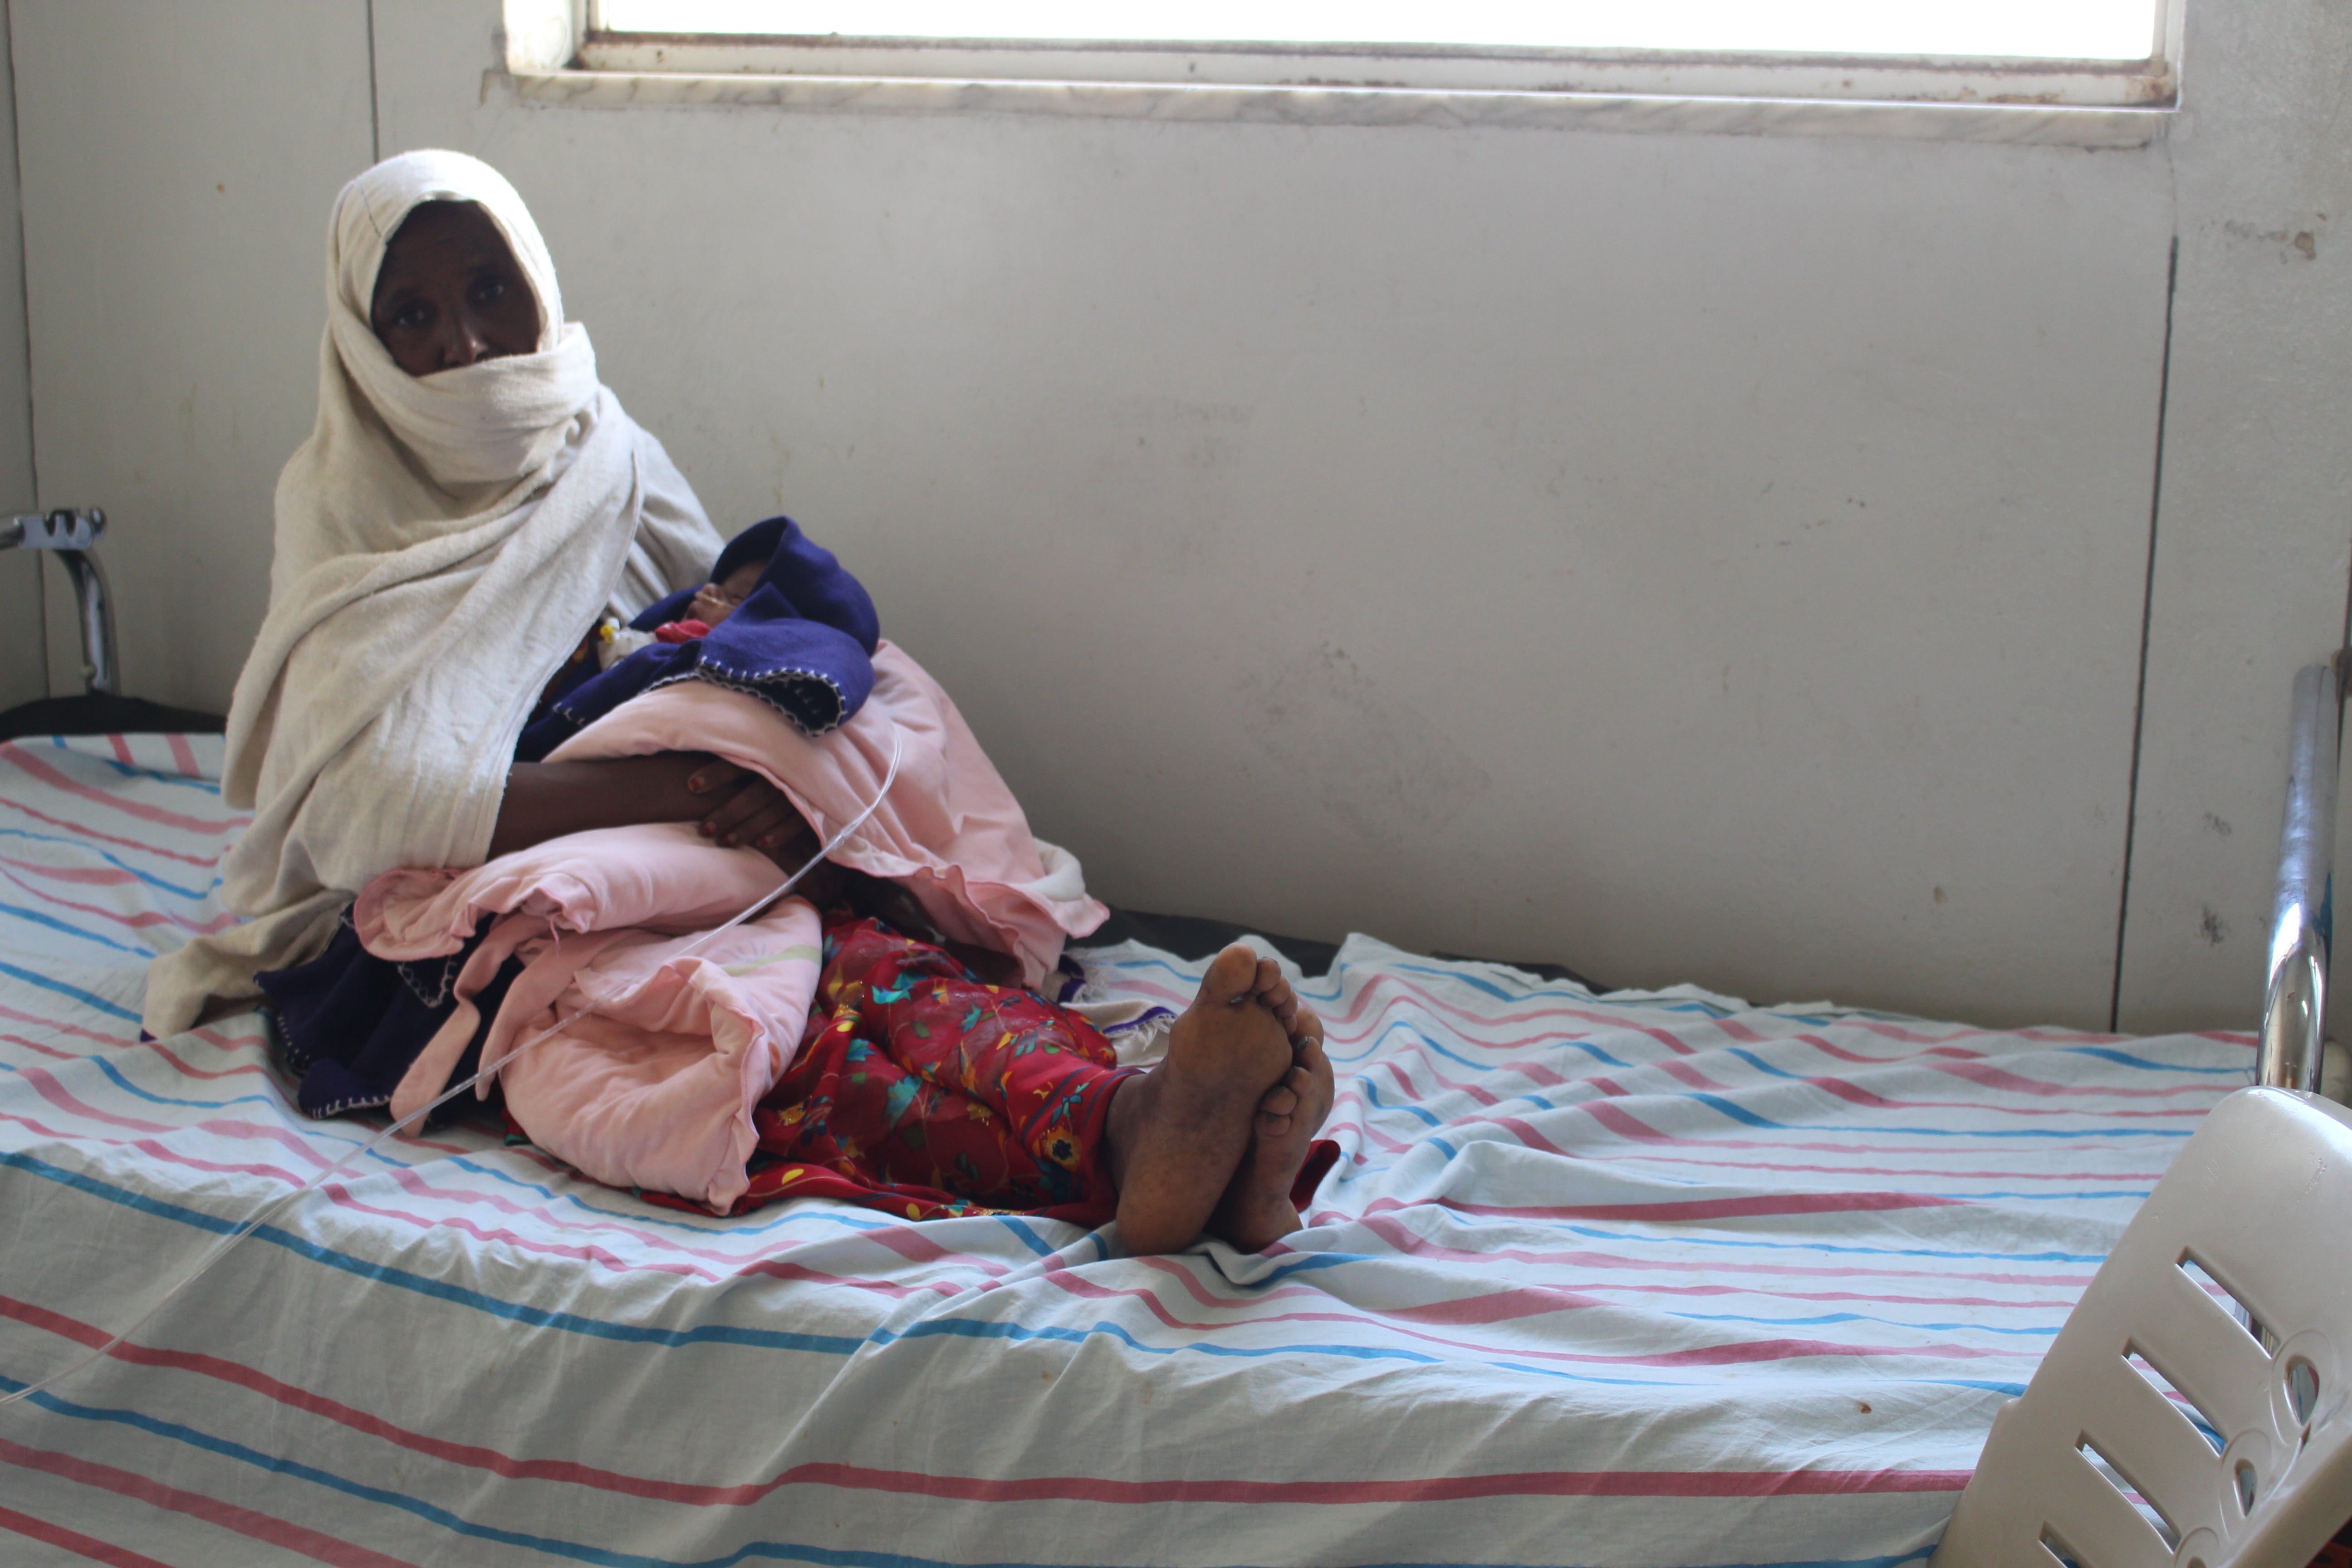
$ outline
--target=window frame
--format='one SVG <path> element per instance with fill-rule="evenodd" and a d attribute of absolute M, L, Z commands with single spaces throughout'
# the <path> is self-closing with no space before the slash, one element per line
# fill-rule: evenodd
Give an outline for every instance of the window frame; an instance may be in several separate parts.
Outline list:
<path fill-rule="evenodd" d="M 1104 43 L 617 33 L 598 29 L 602 0 L 506 0 L 509 67 L 522 99 L 586 105 L 727 103 L 892 112 L 996 111 L 1351 124 L 1482 124 L 1913 136 L 2104 146 L 2140 145 L 2160 137 L 2178 101 L 2181 0 L 2158 0 L 2160 41 L 2146 60 L 2121 62 L 1403 46 Z"/>

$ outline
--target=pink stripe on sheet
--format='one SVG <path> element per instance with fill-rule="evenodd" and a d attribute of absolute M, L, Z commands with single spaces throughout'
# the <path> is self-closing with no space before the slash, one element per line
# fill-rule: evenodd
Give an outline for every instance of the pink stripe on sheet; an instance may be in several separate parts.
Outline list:
<path fill-rule="evenodd" d="M 424 1435 L 282 1381 L 237 1362 L 203 1352 L 158 1349 L 124 1342 L 107 1350 L 110 1358 L 131 1364 L 177 1370 L 229 1384 L 414 1452 L 509 1479 L 551 1480 L 662 1500 L 705 1505 L 738 1505 L 756 1501 L 768 1489 L 757 1486 L 716 1487 L 655 1480 L 567 1461 L 520 1459 L 492 1448 Z M 0 1296 L 0 1315 L 94 1349 L 110 1337 L 97 1327 L 7 1296 Z"/>
<path fill-rule="evenodd" d="M 2062 1316 L 2074 1306 L 2077 1297 L 2007 1299 L 1978 1296 L 1909 1295 L 1853 1291 L 1802 1291 L 1777 1286 L 1768 1292 L 1773 1301 L 1830 1302 L 1890 1307 L 1970 1307 L 2006 1310 L 2046 1310 Z M 1576 1289 L 1596 1292 L 1681 1298 L 1733 1297 L 1767 1294 L 1748 1286 L 1699 1284 L 1674 1285 L 1643 1281 L 1583 1280 L 1573 1282 Z"/>
<path fill-rule="evenodd" d="M 1132 1505 L 1185 1501 L 1336 1505 L 1511 1496 L 1689 1496 L 1748 1497 L 1958 1490 L 1967 1471 L 1886 1470 L 1541 1472 L 1418 1479 L 1277 1482 L 1189 1479 L 1133 1481 L 1075 1476 L 994 1479 L 823 1463 L 796 1466 L 764 1482 L 722 1486 L 659 1480 L 566 1461 L 521 1459 L 491 1448 L 426 1436 L 276 1379 L 238 1363 L 202 1352 L 163 1350 L 126 1343 L 108 1351 L 111 1359 L 212 1378 L 417 1453 L 504 1478 L 568 1483 L 609 1492 L 697 1506 L 748 1507 L 785 1487 L 808 1485 L 980 1501 L 1078 1500 Z M 94 1326 L 0 1295 L 0 1314 L 91 1347 L 108 1337 Z"/>
<path fill-rule="evenodd" d="M 0 757 L 51 787 L 143 821 L 188 832 L 213 836 L 223 835 L 244 826 L 250 817 L 239 816 L 219 819 L 200 818 L 131 800 L 74 780 L 15 742 L 0 742 Z"/>
<path fill-rule="evenodd" d="M 126 765 L 137 766 L 125 735 L 117 733 L 106 736 L 118 761 Z"/>
<path fill-rule="evenodd" d="M 202 922 L 158 910 L 147 910 L 129 914 L 66 899 L 30 885 L 13 872 L 0 872 L 0 876 L 30 896 L 54 907 L 97 917 L 136 931 L 157 925 L 167 925 L 196 934 L 209 934 L 238 922 L 238 916 L 224 911 Z"/>
<path fill-rule="evenodd" d="M 0 1036 L 0 1040 L 25 1047 L 58 1060 L 71 1060 L 79 1059 L 79 1054 L 37 1043 L 20 1036 L 6 1034 Z"/>
<path fill-rule="evenodd" d="M 361 1200 L 341 1181 L 327 1182 L 318 1191 L 339 1209 L 405 1224 L 421 1231 L 448 1228 L 484 1241 L 502 1242 L 529 1253 L 589 1263 L 613 1275 L 655 1274 L 714 1282 L 759 1276 L 821 1282 L 901 1300 L 926 1295 L 954 1297 L 971 1287 L 943 1280 L 909 1285 L 814 1268 L 779 1258 L 801 1244 L 786 1239 L 772 1247 L 738 1252 L 688 1246 L 672 1237 L 627 1226 L 620 1214 L 603 1215 L 594 1223 L 566 1222 L 541 1205 L 521 1205 L 492 1194 L 439 1188 L 427 1183 L 430 1165 L 370 1173 L 367 1181 L 389 1176 L 397 1186 L 425 1200 L 484 1206 L 510 1218 L 535 1220 L 562 1231 L 611 1233 L 693 1261 L 632 1259 L 597 1244 L 551 1242 L 503 1226 L 482 1224 L 464 1215 L 433 1215 Z M 917 1237 L 922 1250 L 918 1261 L 960 1266 L 988 1279 L 1000 1279 L 1011 1270 L 996 1259 L 958 1252 Z M 892 1242 L 908 1227 L 901 1226 L 862 1233 L 859 1238 L 901 1252 Z"/>
<path fill-rule="evenodd" d="M 0 805 L 20 812 L 41 823 L 85 838 L 141 851 L 208 870 L 215 868 L 220 857 L 219 850 L 201 855 L 169 849 L 142 839 L 110 835 L 82 824 L 49 816 L 20 802 L 0 795 Z M 244 826 L 242 818 L 232 827 Z"/>
<path fill-rule="evenodd" d="M 1663 1223 L 1775 1215 L 1863 1213 L 1965 1205 L 1967 1199 L 1923 1194 L 1893 1192 L 1822 1192 L 1609 1205 L 1484 1205 L 1441 1199 L 1441 1206 L 1463 1213 L 1491 1216 Z M 1376 1201 L 1367 1214 L 1421 1205 L 1386 1198 Z"/>
<path fill-rule="evenodd" d="M 184 777 L 200 777 L 204 776 L 186 735 L 176 731 L 165 733 L 164 738 L 178 769 Z"/>
<path fill-rule="evenodd" d="M 0 1506 L 0 1527 L 91 1561 L 109 1564 L 110 1568 L 172 1568 L 160 1561 Z"/>
<path fill-rule="evenodd" d="M 2077 1184 L 2085 1179 L 2085 1173 L 1955 1170 L 1917 1167 L 1894 1167 L 1790 1163 L 1757 1160 L 1720 1161 L 1701 1159 L 1689 1154 L 1654 1154 L 1634 1151 L 1595 1152 L 1580 1156 L 1600 1163 L 1654 1163 L 1675 1167 L 1745 1171 L 1767 1171 L 1841 1176 L 1906 1176 L 1953 1181 L 2033 1181 Z M 2143 1182 L 2152 1186 L 2161 1173 L 2154 1172 L 2116 1172 L 2095 1173 L 2100 1182 Z"/>
<path fill-rule="evenodd" d="M 132 872 L 113 867 L 61 868 L 6 856 L 0 856 L 0 864 L 42 876 L 51 880 L 79 884 L 117 886 L 138 883 L 139 879 Z"/>
<path fill-rule="evenodd" d="M 1640 1272 L 1819 1279 L 1963 1280 L 1974 1284 L 2012 1285 L 2021 1288 L 2087 1287 L 2093 1276 L 2089 1272 L 2023 1274 L 2000 1271 L 1933 1269 L 1914 1268 L 1803 1265 L 1780 1262 L 1742 1262 L 1717 1258 L 1634 1258 L 1583 1248 L 1554 1250 L 1520 1247 L 1457 1247 L 1424 1238 L 1390 1215 L 1375 1215 L 1360 1222 L 1401 1253 L 1437 1261 L 1480 1262 L 1493 1260 L 1553 1267 L 1578 1267 Z M 1318 1212 L 1318 1222 L 1336 1222 L 1344 1216 Z M 1587 1283 L 1590 1289 L 1605 1288 L 1598 1283 Z"/>
<path fill-rule="evenodd" d="M 1476 1038 L 1476 1026 L 1492 1026 L 1495 1020 L 1486 1016 L 1443 1000 L 1417 985 L 1390 974 L 1375 974 L 1360 987 L 1343 1013 L 1328 1015 L 1317 1007 L 1328 1031 L 1354 1040 L 1369 1036 L 1387 1008 L 1408 1002 L 1470 1026 L 1463 1031 L 1465 1042 L 1485 1048 L 1498 1048 Z M 1678 1057 L 1695 1054 L 1699 1048 L 1686 1044 L 1664 1028 L 1633 1022 L 1623 1016 L 1566 1005 L 1533 1007 L 1513 1015 L 1512 1022 L 1518 1026 L 1550 1018 L 1570 1018 L 1612 1033 L 1642 1035 L 1655 1041 Z M 1537 1038 L 1581 1039 L 1582 1033 L 1564 1031 Z M 1392 991 L 1403 995 L 1383 999 L 1377 994 Z M 1377 1001 L 1378 1005 L 1367 1014 L 1364 1004 Z"/>
<path fill-rule="evenodd" d="M 1987 1088 L 2037 1096 L 2087 1095 L 2117 1098 L 2159 1098 L 2189 1094 L 2212 1095 L 2211 1086 L 2197 1083 L 2161 1087 L 2058 1084 L 2017 1074 L 1980 1062 L 1938 1062 L 1927 1064 L 1933 1069 Z"/>
<path fill-rule="evenodd" d="M 415 1564 L 234 1504 L 162 1484 L 134 1472 L 56 1452 L 37 1449 L 0 1437 L 0 1462 L 58 1477 L 196 1519 L 249 1538 L 311 1556 L 336 1568 L 418 1568 Z"/>
<path fill-rule="evenodd" d="M 1760 1497 L 1959 1491 L 1970 1472 L 1940 1470 L 1657 1471 L 1529 1472 L 1385 1480 L 1296 1481 L 1193 1479 L 1134 1481 L 1074 1477 L 986 1479 L 819 1463 L 793 1467 L 772 1485 L 812 1485 L 982 1502 L 1069 1500 L 1136 1505 L 1189 1502 L 1312 1505 L 1390 1504 L 1509 1497 Z"/>
<path fill-rule="evenodd" d="M 110 1047 L 130 1043 L 124 1037 L 104 1034 L 83 1026 L 61 1023 L 0 1004 L 0 1019 L 45 1027 L 58 1035 L 78 1037 Z"/>
<path fill-rule="evenodd" d="M 2005 1299 L 1977 1296 L 1911 1295 L 1847 1290 L 1799 1290 L 1776 1286 L 1768 1292 L 1774 1300 L 1886 1306 L 1977 1307 L 2006 1310 L 2040 1310 L 2063 1314 L 2073 1307 L 2075 1297 Z M 1247 1296 L 1222 1297 L 1206 1290 L 1192 1270 L 1172 1258 L 1150 1258 L 1138 1260 L 1176 1282 L 1194 1302 L 1204 1308 L 1242 1311 L 1261 1303 L 1288 1300 L 1330 1301 L 1328 1294 L 1306 1284 L 1254 1289 Z M 1571 1296 L 1584 1291 L 1683 1298 L 1730 1297 L 1759 1294 L 1754 1286 L 1717 1284 L 1669 1284 L 1644 1280 L 1591 1279 L 1570 1282 L 1556 1289 Z M 1277 1255 L 1311 1257 L 1277 1244 Z M 1579 1304 L 1605 1305 L 1612 1303 L 1596 1298 L 1588 1301 L 1579 1297 Z M 1475 1303 L 1486 1298 L 1464 1298 Z"/>
<path fill-rule="evenodd" d="M 1605 1308 L 1615 1304 L 1563 1291 L 1537 1292 L 1549 1298 L 1541 1307 L 1530 1304 L 1528 1292 L 1508 1290 L 1419 1307 L 1368 1311 L 1337 1310 L 1265 1312 L 1214 1322 L 1182 1320 L 1171 1314 L 1155 1294 L 1132 1288 L 1106 1288 L 1056 1270 L 1045 1277 L 1076 1298 L 1107 1301 L 1137 1300 L 1165 1326 L 1184 1331 L 1206 1333 L 1244 1323 L 1260 1329 L 1283 1324 L 1339 1324 L 1389 1334 L 1421 1343 L 1493 1356 L 1559 1364 L 1673 1368 L 1755 1364 L 1827 1357 L 1979 1360 L 2038 1356 L 2040 1351 L 1971 1347 L 1937 1342 L 1906 1345 L 1874 1345 L 1783 1338 L 1734 1342 L 1643 1353 L 1612 1353 L 1541 1349 L 1517 1342 L 1465 1340 L 1399 1327 L 1405 1322 L 1475 1326 L 1584 1308 Z"/>

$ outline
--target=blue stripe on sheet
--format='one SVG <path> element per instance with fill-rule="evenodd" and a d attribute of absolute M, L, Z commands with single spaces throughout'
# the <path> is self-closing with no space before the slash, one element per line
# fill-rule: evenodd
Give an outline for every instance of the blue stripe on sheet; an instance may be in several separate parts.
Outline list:
<path fill-rule="evenodd" d="M 133 1084 L 122 1075 L 122 1070 L 102 1056 L 84 1056 L 76 1058 L 103 1072 L 115 1088 L 151 1105 L 183 1105 L 190 1110 L 228 1110 L 229 1105 L 268 1105 L 275 1110 L 287 1110 L 287 1098 L 283 1096 L 230 1096 L 227 1100 L 181 1100 L 173 1096 L 161 1096 Z M 59 1063 L 49 1065 L 49 1072 L 57 1072 Z"/>
<path fill-rule="evenodd" d="M 218 782 L 173 771 L 128 763 L 64 745 L 64 737 L 55 737 L 56 749 L 68 752 L 78 758 L 107 767 L 121 777 L 141 779 L 178 787 L 190 788 L 217 797 L 219 793 Z"/>
<path fill-rule="evenodd" d="M 1775 1328 L 1785 1328 L 1860 1322 L 1920 1331 L 1948 1332 L 1974 1331 L 2017 1336 L 2052 1338 L 2058 1332 L 2058 1325 L 2005 1327 L 1968 1322 L 1918 1322 L 1882 1315 L 1848 1312 L 1830 1313 L 1801 1318 L 1777 1318 L 1746 1314 L 1707 1314 L 1676 1310 L 1663 1315 L 1689 1321 L 1745 1323 Z M 1587 1289 L 1600 1290 L 1616 1288 L 1601 1281 L 1583 1286 Z"/>
<path fill-rule="evenodd" d="M 267 1242 L 303 1258 L 367 1279 L 509 1320 L 588 1336 L 673 1348 L 703 1343 L 727 1343 L 846 1355 L 866 1342 L 865 1336 L 818 1335 L 712 1325 L 688 1330 L 671 1330 L 625 1324 L 516 1303 L 386 1265 L 370 1262 L 266 1225 L 250 1233 L 249 1240 Z M 152 1216 L 224 1236 L 244 1223 L 205 1214 L 52 1165 L 28 1154 L 0 1150 L 0 1163 Z"/>
<path fill-rule="evenodd" d="M 1003 1221 L 1004 1229 L 1024 1247 L 1040 1258 L 1051 1258 L 1060 1251 L 1060 1247 L 1050 1245 L 1029 1226 L 1014 1216 L 997 1216 Z"/>
<path fill-rule="evenodd" d="M 678 1568 L 680 1560 L 630 1553 L 478 1523 L 406 1494 L 359 1481 L 295 1459 L 271 1456 L 240 1443 L 134 1411 L 78 1405 L 47 1392 L 32 1395 L 29 1402 L 68 1418 L 128 1427 L 227 1458 L 265 1472 L 307 1481 L 344 1496 L 404 1511 L 462 1537 L 520 1547 L 605 1568 Z M 723 1558 L 703 1560 L 709 1563 L 731 1563 L 751 1555 L 776 1555 L 753 1544 Z M 12 1391 L 24 1384 L 0 1375 L 0 1384 Z"/>
<path fill-rule="evenodd" d="M 2055 1252 L 2025 1254 L 1941 1248 L 1901 1247 L 1837 1244 L 1823 1241 L 1781 1242 L 1730 1237 L 1718 1233 L 1707 1233 L 1702 1238 L 1706 1246 L 1736 1248 L 1866 1255 L 1877 1257 L 1970 1259 L 2005 1263 L 2057 1263 L 2095 1266 L 2104 1262 L 2105 1255 Z M 1563 1227 L 1597 1239 L 1649 1243 L 1691 1239 L 1687 1237 L 1671 1237 L 1612 1231 L 1577 1223 Z M 1456 1223 L 1465 1223 L 1458 1211 L 1446 1211 Z"/>
<path fill-rule="evenodd" d="M 2105 1047 L 2053 1047 L 2051 1055 L 2088 1055 L 2144 1070 L 2172 1072 L 2191 1075 L 2243 1075 L 2251 1072 L 2251 1067 L 2198 1068 L 2149 1061 Z M 1860 1076 L 1853 1065 L 1845 1065 L 1840 1073 L 1805 1073 L 1788 1070 L 1773 1065 L 1749 1047 L 1736 1046 L 1725 1047 L 1726 1053 L 1743 1060 L 1759 1070 L 1777 1078 L 1809 1083 L 1823 1077 L 1845 1078 Z M 1916 1058 L 1905 1058 L 1863 1066 L 1863 1070 L 1922 1065 Z M 2055 1084 L 2051 1087 L 2081 1087 Z"/>
<path fill-rule="evenodd" d="M 1401 1032 L 1410 1036 L 1417 1044 L 1437 1055 L 1481 1071 L 1500 1070 L 1509 1065 L 1491 1058 L 1483 1061 L 1448 1048 L 1407 1020 L 1396 1020 L 1382 1027 L 1362 1052 L 1345 1054 L 1326 1052 L 1334 1063 L 1351 1063 L 1381 1054 L 1392 1036 Z M 1554 1048 L 1572 1048 L 1582 1052 L 1604 1065 L 1623 1069 L 1649 1064 L 1624 1061 L 1586 1040 L 1563 1035 L 1556 1037 L 1540 1037 L 1503 1047 L 1489 1047 L 1490 1052 L 1507 1048 L 1528 1053 Z"/>
<path fill-rule="evenodd" d="M 1379 1109 L 1407 1113 L 1433 1128 L 1448 1125 L 1444 1120 L 1416 1104 L 1408 1103 L 1390 1104 L 1381 1100 L 1377 1085 L 1367 1077 L 1358 1077 L 1349 1079 L 1350 1084 L 1359 1089 L 1369 1103 Z"/>
<path fill-rule="evenodd" d="M 28 1401 L 58 1415 L 95 1424 L 123 1426 L 221 1456 L 266 1473 L 306 1481 L 343 1496 L 400 1510 L 466 1538 L 520 1547 L 603 1568 L 725 1568 L 757 1558 L 801 1562 L 834 1568 L 1034 1568 L 1018 1561 L 972 1564 L 883 1552 L 822 1548 L 772 1541 L 751 1542 L 721 1556 L 689 1560 L 634 1553 L 477 1522 L 407 1494 L 357 1480 L 301 1461 L 268 1455 L 244 1444 L 136 1411 L 78 1404 L 45 1391 Z M 1727 1568 L 1867 1568 L 1921 1560 L 1915 1552 L 1905 1557 L 1817 1561 L 1808 1563 L 1723 1565 Z M 1382 1564 L 1384 1568 L 1479 1568 L 1475 1563 Z M 0 1374 L 0 1389 L 13 1392 L 25 1384 Z"/>
<path fill-rule="evenodd" d="M 2195 1128 L 1981 1129 L 1945 1129 L 1905 1126 L 1890 1127 L 1840 1125 L 1774 1121 L 1733 1104 L 1716 1092 L 1692 1091 L 1686 1093 L 1653 1095 L 1647 1098 L 1694 1100 L 1742 1124 L 1773 1131 L 1805 1131 L 1854 1135 L 1956 1137 L 1969 1138 L 2189 1137 Z M 2085 1110 L 2079 1113 L 2088 1118 L 2101 1113 Z M 1967 1106 L 1954 1106 L 1954 1110 L 1972 1109 Z"/>
<path fill-rule="evenodd" d="M 1201 1340 L 1158 1345 L 1144 1342 L 1116 1323 L 1099 1320 L 1088 1328 L 1041 1327 L 988 1320 L 941 1318 L 922 1321 L 902 1331 L 877 1329 L 870 1337 L 875 1344 L 941 1337 L 1081 1344 L 1097 1334 L 1106 1336 L 1139 1353 L 1164 1357 L 1191 1352 L 1214 1357 L 1246 1360 L 1318 1354 L 1367 1362 L 1401 1362 L 1414 1365 L 1460 1364 L 1460 1361 L 1396 1346 L 1363 1346 L 1340 1343 L 1293 1342 L 1279 1346 L 1238 1346 Z M 1685 1387 L 1673 1379 L 1601 1375 L 1504 1359 L 1473 1358 L 1475 1364 L 1569 1382 L 1625 1387 Z"/>
<path fill-rule="evenodd" d="M 142 1089 L 131 1083 L 112 1062 L 95 1056 L 75 1058 L 75 1062 L 88 1062 L 123 1091 L 150 1103 L 203 1110 L 221 1110 L 238 1105 L 261 1104 L 283 1110 L 289 1103 L 280 1095 L 247 1095 L 221 1100 L 193 1100 L 166 1097 Z M 54 1073 L 66 1063 L 44 1063 L 39 1065 L 46 1070 Z M 0 1071 L 19 1072 L 24 1068 L 0 1062 Z"/>
<path fill-rule="evenodd" d="M 190 900 L 203 900 L 222 884 L 217 877 L 202 889 L 184 888 L 129 864 L 117 856 L 82 839 L 18 828 L 0 828 L 0 837 L 16 837 L 37 842 L 68 845 L 85 854 L 92 855 L 149 886 Z"/>
<path fill-rule="evenodd" d="M 2243 1075 L 2251 1081 L 2252 1064 L 2242 1067 L 2200 1068 L 2147 1060 L 2119 1050 L 2096 1047 L 2062 1047 L 2071 1052 L 2091 1056 L 2138 1069 L 2200 1075 Z"/>
<path fill-rule="evenodd" d="M 41 912 L 5 903 L 0 903 L 0 914 L 11 915 L 34 924 L 46 927 L 146 960 L 153 957 L 153 949 L 128 944 L 97 934 Z"/>
<path fill-rule="evenodd" d="M 87 991 L 0 961 L 0 973 L 12 977 L 70 998 L 95 1009 L 134 1024 L 140 1023 L 140 1015 Z"/>
<path fill-rule="evenodd" d="M 266 1242 L 314 1263 L 492 1316 L 590 1337 L 676 1349 L 694 1345 L 727 1345 L 847 1356 L 866 1345 L 946 1335 L 1029 1342 L 1079 1343 L 1099 1332 L 1143 1354 L 1168 1356 L 1190 1352 L 1249 1361 L 1323 1353 L 1348 1359 L 1443 1365 L 1443 1358 L 1402 1348 L 1294 1342 L 1277 1346 L 1243 1347 L 1196 1339 L 1159 1345 L 1145 1344 L 1116 1324 L 1100 1321 L 1085 1330 L 957 1319 L 932 1319 L 899 1331 L 879 1327 L 866 1335 L 824 1335 L 713 1324 L 685 1330 L 618 1323 L 581 1314 L 531 1307 L 343 1253 L 267 1225 L 251 1231 L 247 1240 Z M 49 1164 L 30 1154 L 0 1150 L 0 1166 L 9 1166 L 136 1211 L 223 1236 L 243 1223 L 210 1215 Z M 1677 1386 L 1673 1379 L 1600 1376 L 1503 1360 L 1482 1360 L 1482 1364 L 1565 1381 L 1626 1386 Z"/>

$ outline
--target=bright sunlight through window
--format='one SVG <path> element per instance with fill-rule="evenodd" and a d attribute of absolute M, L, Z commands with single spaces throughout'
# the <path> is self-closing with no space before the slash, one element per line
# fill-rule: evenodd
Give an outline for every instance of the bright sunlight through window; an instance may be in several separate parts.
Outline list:
<path fill-rule="evenodd" d="M 610 33 L 711 34 L 982 41 L 1416 47 L 1433 50 L 1523 48 L 2126 61 L 2148 59 L 2158 52 L 2159 0 L 1649 0 L 1638 5 L 1621 0 L 1447 0 L 1444 5 L 1381 0 L 1343 5 L 1319 0 L 1129 0 L 1112 6 L 1090 0 L 599 0 L 594 26 Z"/>

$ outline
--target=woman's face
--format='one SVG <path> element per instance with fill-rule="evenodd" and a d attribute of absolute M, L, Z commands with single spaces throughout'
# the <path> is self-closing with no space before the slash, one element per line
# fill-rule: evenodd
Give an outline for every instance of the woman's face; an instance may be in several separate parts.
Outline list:
<path fill-rule="evenodd" d="M 372 330 L 402 370 L 417 378 L 496 358 L 531 353 L 537 347 L 541 325 L 537 299 L 505 241 L 484 210 L 476 204 L 430 200 L 414 208 L 390 241 L 375 283 L 370 311 Z"/>

